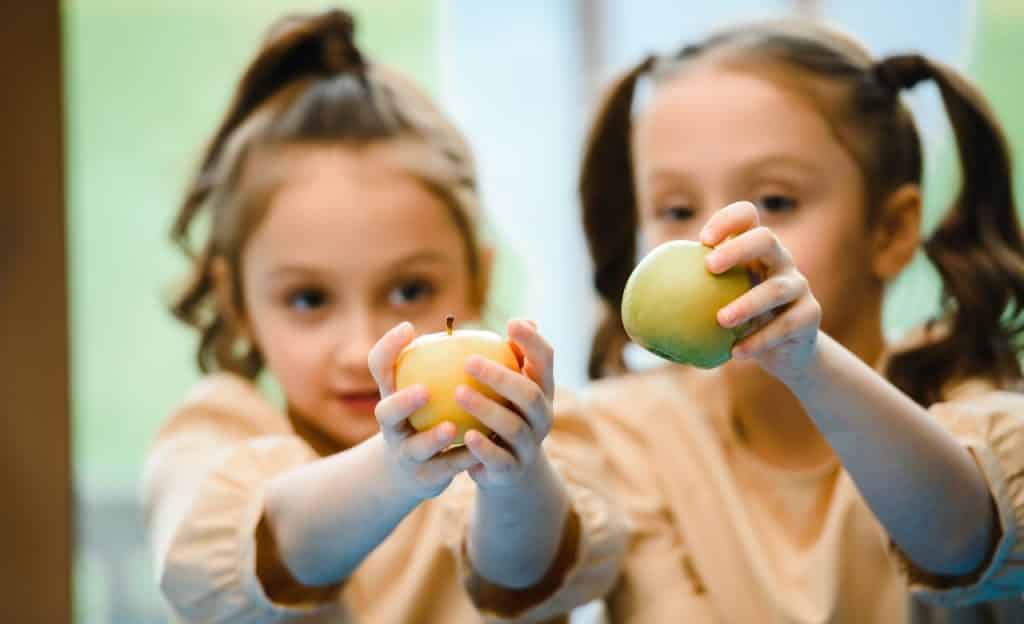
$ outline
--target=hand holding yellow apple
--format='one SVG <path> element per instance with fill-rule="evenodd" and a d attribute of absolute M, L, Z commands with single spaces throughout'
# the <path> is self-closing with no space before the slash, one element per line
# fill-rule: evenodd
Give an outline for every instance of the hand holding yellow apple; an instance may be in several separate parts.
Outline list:
<path fill-rule="evenodd" d="M 374 345 L 368 356 L 369 368 L 379 387 L 381 398 L 376 407 L 375 414 L 386 451 L 383 466 L 401 487 L 399 491 L 413 499 L 420 500 L 440 494 L 457 474 L 478 463 L 476 457 L 465 447 L 451 448 L 457 432 L 456 424 L 444 421 L 425 431 L 416 431 L 409 423 L 409 417 L 430 401 L 431 393 L 425 385 L 418 384 L 397 390 L 395 380 L 395 363 L 400 353 L 415 337 L 412 325 L 405 321 L 389 331 Z"/>
<path fill-rule="evenodd" d="M 467 470 L 483 492 L 513 492 L 517 495 L 528 495 L 534 486 L 543 489 L 550 480 L 551 471 L 541 447 L 553 424 L 553 398 L 554 394 L 553 349 L 538 331 L 535 322 L 514 319 L 507 324 L 510 341 L 522 361 L 521 373 L 484 358 L 474 355 L 467 360 L 465 369 L 475 380 L 499 396 L 501 400 L 492 399 L 468 385 L 460 386 L 456 392 L 456 400 L 459 405 L 494 433 L 489 437 L 474 429 L 465 434 L 465 446 L 480 462 Z"/>
<path fill-rule="evenodd" d="M 552 427 L 553 371 L 553 351 L 530 321 L 510 321 L 508 342 L 490 332 L 455 330 L 451 319 L 445 332 L 414 339 L 412 326 L 405 322 L 384 335 L 369 353 L 369 366 L 381 390 L 382 399 L 377 405 L 376 416 L 394 464 L 405 481 L 412 483 L 420 498 L 438 495 L 458 472 L 466 469 L 482 490 L 500 489 L 507 493 L 515 486 L 529 487 L 535 474 L 544 474 L 544 458 L 540 445 Z"/>
<path fill-rule="evenodd" d="M 456 389 L 461 385 L 466 385 L 487 398 L 507 407 L 511 404 L 493 390 L 475 379 L 466 370 L 466 359 L 472 355 L 484 357 L 518 373 L 520 366 L 512 347 L 496 333 L 480 330 L 454 330 L 454 318 L 450 316 L 446 319 L 446 331 L 423 335 L 415 339 L 399 353 L 395 363 L 395 382 L 397 391 L 421 383 L 431 392 L 429 401 L 409 417 L 409 424 L 418 431 L 425 431 L 444 422 L 453 422 L 456 428 L 453 444 L 461 444 L 467 431 L 474 428 L 486 436 L 490 434 L 490 430 L 457 404 L 455 397 Z"/>

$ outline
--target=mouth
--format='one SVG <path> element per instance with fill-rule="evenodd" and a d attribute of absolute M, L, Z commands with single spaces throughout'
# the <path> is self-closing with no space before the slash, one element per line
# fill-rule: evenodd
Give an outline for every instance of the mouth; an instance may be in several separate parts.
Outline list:
<path fill-rule="evenodd" d="M 348 410 L 363 413 L 373 414 L 376 406 L 381 397 L 376 389 L 372 391 L 341 392 L 335 395 L 338 401 Z"/>

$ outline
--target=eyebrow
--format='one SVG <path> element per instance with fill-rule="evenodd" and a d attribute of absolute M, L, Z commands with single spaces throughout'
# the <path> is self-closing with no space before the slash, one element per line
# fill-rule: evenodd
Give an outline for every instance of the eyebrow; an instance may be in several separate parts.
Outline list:
<path fill-rule="evenodd" d="M 448 256 L 443 252 L 436 250 L 424 250 L 404 256 L 398 258 L 390 263 L 387 268 L 390 270 L 403 267 L 410 264 L 422 263 L 427 264 L 448 264 Z"/>
<path fill-rule="evenodd" d="M 786 154 L 771 154 L 756 158 L 742 164 L 741 167 L 744 171 L 751 171 L 764 168 L 771 166 L 781 166 L 799 170 L 805 173 L 814 174 L 820 173 L 820 168 L 814 163 Z"/>
<path fill-rule="evenodd" d="M 773 166 L 787 167 L 800 170 L 806 173 L 816 174 L 820 173 L 820 168 L 813 163 L 788 154 L 776 153 L 757 157 L 741 163 L 739 167 L 742 171 L 747 172 Z M 685 173 L 669 167 L 655 167 L 650 174 L 649 179 L 663 179 L 673 181 L 690 182 L 689 176 Z"/>
<path fill-rule="evenodd" d="M 423 250 L 397 258 L 388 264 L 384 270 L 389 271 L 402 268 L 411 264 L 447 264 L 447 257 L 443 252 L 435 250 Z M 323 272 L 320 268 L 301 264 L 287 264 L 276 268 L 270 272 L 270 278 L 276 280 L 294 275 L 308 277 L 320 276 Z"/>

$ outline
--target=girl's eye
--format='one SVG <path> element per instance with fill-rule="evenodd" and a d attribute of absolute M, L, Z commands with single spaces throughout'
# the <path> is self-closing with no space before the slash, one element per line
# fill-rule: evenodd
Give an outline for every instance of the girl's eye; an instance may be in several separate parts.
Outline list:
<path fill-rule="evenodd" d="M 303 288 L 289 295 L 288 300 L 288 305 L 293 308 L 302 311 L 308 311 L 317 309 L 323 306 L 326 301 L 326 295 L 322 290 L 314 288 Z"/>
<path fill-rule="evenodd" d="M 411 280 L 400 283 L 388 293 L 388 301 L 393 305 L 398 306 L 402 306 L 416 303 L 425 299 L 432 295 L 435 291 L 434 286 L 429 282 L 425 280 Z"/>
<path fill-rule="evenodd" d="M 773 194 L 775 195 L 765 195 L 759 198 L 756 202 L 759 208 L 769 213 L 783 213 L 790 212 L 797 207 L 797 201 L 795 198 L 783 195 Z"/>
<path fill-rule="evenodd" d="M 659 218 L 671 221 L 682 221 L 690 219 L 695 216 L 695 210 L 684 205 L 676 205 L 660 209 L 657 214 Z"/>

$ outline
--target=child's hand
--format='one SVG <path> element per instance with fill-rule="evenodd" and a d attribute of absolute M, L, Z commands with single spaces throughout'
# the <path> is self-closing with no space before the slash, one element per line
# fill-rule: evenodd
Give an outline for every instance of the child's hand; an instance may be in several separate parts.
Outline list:
<path fill-rule="evenodd" d="M 517 373 L 492 361 L 476 356 L 467 359 L 466 368 L 468 373 L 509 401 L 513 408 L 506 407 L 465 386 L 456 389 L 456 400 L 460 406 L 490 428 L 498 437 L 500 444 L 476 431 L 467 432 L 464 439 L 467 447 L 480 463 L 469 468 L 469 474 L 483 490 L 518 487 L 530 483 L 531 470 L 544 461 L 541 444 L 550 431 L 553 417 L 552 404 L 554 391 L 552 347 L 541 337 L 533 323 L 514 319 L 508 326 L 508 334 L 513 346 L 523 357 L 522 373 Z"/>
<path fill-rule="evenodd" d="M 414 337 L 413 325 L 405 322 L 390 330 L 372 348 L 368 357 L 369 367 L 379 387 L 382 399 L 377 405 L 375 413 L 394 468 L 399 479 L 410 491 L 412 496 L 418 499 L 434 497 L 441 493 L 458 473 L 477 463 L 476 459 L 465 447 L 444 451 L 452 442 L 456 433 L 456 426 L 450 422 L 443 422 L 426 431 L 418 432 L 408 423 L 408 418 L 429 400 L 427 388 L 421 385 L 411 386 L 400 391 L 395 391 L 394 367 L 397 356 Z"/>
<path fill-rule="evenodd" d="M 744 266 L 763 279 L 749 291 L 717 312 L 717 321 L 724 327 L 737 327 L 751 320 L 754 329 L 733 347 L 732 356 L 738 359 L 752 358 L 773 375 L 782 379 L 804 369 L 810 362 L 815 348 L 821 317 L 821 306 L 810 291 L 807 280 L 797 269 L 791 256 L 771 230 L 760 225 L 757 208 L 751 202 L 739 202 L 729 205 L 714 214 L 701 231 L 700 242 L 715 249 L 706 256 L 706 267 L 713 273 L 721 273 L 735 266 Z"/>

